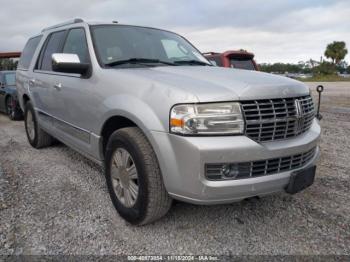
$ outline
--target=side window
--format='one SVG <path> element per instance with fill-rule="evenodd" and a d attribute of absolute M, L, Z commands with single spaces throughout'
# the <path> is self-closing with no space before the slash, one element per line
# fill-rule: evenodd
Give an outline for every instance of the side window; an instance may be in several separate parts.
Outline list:
<path fill-rule="evenodd" d="M 29 67 L 34 54 L 42 37 L 43 36 L 39 36 L 29 39 L 25 46 L 23 50 L 18 64 L 18 68 L 20 69 L 27 70 Z"/>
<path fill-rule="evenodd" d="M 216 56 L 211 58 L 210 59 L 215 61 L 216 65 L 217 66 L 222 67 L 223 65 L 221 59 L 221 57 L 220 56 Z"/>
<path fill-rule="evenodd" d="M 38 68 L 42 70 L 48 71 L 52 71 L 52 54 L 55 53 L 60 53 L 61 51 L 60 49 L 63 38 L 65 34 L 65 31 L 58 31 L 60 32 L 55 32 L 50 35 L 47 40 L 45 48 L 40 56 L 41 64 L 39 60 L 39 63 Z"/>
<path fill-rule="evenodd" d="M 71 29 L 68 34 L 65 44 L 64 43 L 63 53 L 77 54 L 80 60 L 80 62 L 84 63 L 88 63 L 89 61 L 89 55 L 88 50 L 85 33 L 84 29 L 80 28 L 75 28 L 77 29 Z"/>

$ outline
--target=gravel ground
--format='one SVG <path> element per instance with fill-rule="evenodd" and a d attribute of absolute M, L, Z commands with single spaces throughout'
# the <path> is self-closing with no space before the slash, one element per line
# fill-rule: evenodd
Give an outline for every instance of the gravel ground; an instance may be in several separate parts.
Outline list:
<path fill-rule="evenodd" d="M 200 206 L 176 202 L 166 217 L 155 223 L 141 227 L 127 225 L 117 214 L 110 201 L 103 176 L 99 167 L 64 145 L 59 144 L 47 149 L 35 150 L 27 143 L 22 122 L 10 122 L 4 115 L 0 116 L 0 255 L 19 254 L 162 254 L 263 254 L 267 255 L 286 254 L 350 254 L 350 87 L 350 83 L 325 83 L 322 111 L 324 117 L 321 146 L 322 155 L 318 167 L 316 180 L 312 187 L 296 195 L 292 196 L 283 193 L 252 201 L 245 201 L 228 205 Z"/>

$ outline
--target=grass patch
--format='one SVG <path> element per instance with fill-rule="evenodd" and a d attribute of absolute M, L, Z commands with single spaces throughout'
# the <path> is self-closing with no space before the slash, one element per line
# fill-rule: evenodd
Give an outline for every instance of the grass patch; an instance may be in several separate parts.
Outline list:
<path fill-rule="evenodd" d="M 346 81 L 350 81 L 350 77 L 348 78 L 343 77 L 336 75 L 315 75 L 315 76 L 308 78 L 298 78 L 299 81 L 308 82 L 331 82 Z"/>

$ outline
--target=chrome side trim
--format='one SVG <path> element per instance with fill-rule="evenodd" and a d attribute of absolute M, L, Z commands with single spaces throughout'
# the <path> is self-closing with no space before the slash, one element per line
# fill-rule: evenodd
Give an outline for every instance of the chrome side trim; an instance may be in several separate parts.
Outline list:
<path fill-rule="evenodd" d="M 48 113 L 44 112 L 44 111 L 37 108 L 34 109 L 38 112 L 40 118 L 45 121 L 49 122 L 57 128 L 73 137 L 78 139 L 88 144 L 92 143 L 91 142 L 91 135 L 98 139 L 101 137 L 89 131 L 82 128 L 76 126 L 68 122 L 53 116 Z"/>
<path fill-rule="evenodd" d="M 80 140 L 85 143 L 90 144 L 90 133 L 80 129 L 74 127 L 64 122 L 58 120 L 54 118 L 53 121 L 53 125 L 57 128 L 64 132 L 64 133 L 68 134 L 73 137 Z"/>
<path fill-rule="evenodd" d="M 64 73 L 51 71 L 39 70 L 35 69 L 37 70 L 34 70 L 35 73 L 44 74 L 50 75 L 65 76 L 70 77 L 81 78 L 81 75 L 80 74 L 68 73 Z"/>

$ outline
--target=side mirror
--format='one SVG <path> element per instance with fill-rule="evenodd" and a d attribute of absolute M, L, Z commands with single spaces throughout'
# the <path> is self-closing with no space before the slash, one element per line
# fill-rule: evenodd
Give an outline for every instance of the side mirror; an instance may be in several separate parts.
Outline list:
<path fill-rule="evenodd" d="M 74 73 L 83 75 L 86 74 L 89 69 L 90 65 L 87 63 L 81 63 L 79 58 L 78 55 L 74 54 L 62 53 L 56 53 L 52 54 L 52 67 L 53 71 L 67 73 Z"/>
<path fill-rule="evenodd" d="M 1 81 L 0 84 L 0 88 L 4 88 L 5 86 Z"/>

